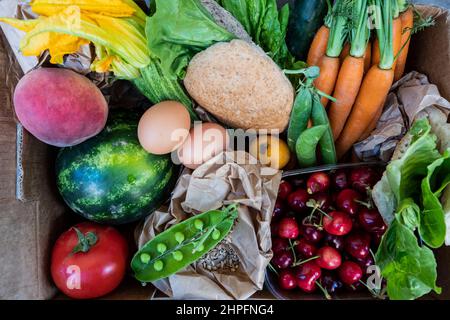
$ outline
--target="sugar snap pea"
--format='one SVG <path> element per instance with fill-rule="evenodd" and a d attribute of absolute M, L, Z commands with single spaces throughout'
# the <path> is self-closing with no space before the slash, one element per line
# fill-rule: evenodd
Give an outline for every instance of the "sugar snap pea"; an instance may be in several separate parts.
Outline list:
<path fill-rule="evenodd" d="M 312 108 L 312 95 L 310 90 L 305 87 L 301 87 L 295 99 L 294 105 L 291 114 L 288 128 L 287 137 L 288 146 L 291 151 L 295 151 L 296 142 L 301 133 L 307 128 L 309 117 L 310 119 Z"/>
<path fill-rule="evenodd" d="M 152 282 L 169 276 L 181 270 L 190 264 L 195 262 L 205 254 L 211 250 L 227 236 L 231 230 L 235 220 L 238 214 L 237 210 L 238 204 L 233 204 L 221 210 L 213 210 L 197 215 L 171 227 L 148 242 L 135 254 L 131 262 L 131 267 L 134 273 L 136 279 L 142 282 Z"/>
<path fill-rule="evenodd" d="M 317 145 L 325 133 L 328 127 L 325 125 L 319 125 L 305 130 L 299 137 L 296 143 L 296 152 L 299 164 L 302 167 L 310 167 L 316 165 L 317 161 L 316 153 Z"/>
<path fill-rule="evenodd" d="M 314 126 L 324 125 L 327 126 L 327 129 L 323 135 L 319 142 L 320 152 L 321 150 L 322 162 L 325 164 L 337 164 L 337 159 L 336 152 L 333 135 L 325 109 L 320 101 L 320 97 L 318 93 L 314 91 L 312 99 L 312 121 Z"/>

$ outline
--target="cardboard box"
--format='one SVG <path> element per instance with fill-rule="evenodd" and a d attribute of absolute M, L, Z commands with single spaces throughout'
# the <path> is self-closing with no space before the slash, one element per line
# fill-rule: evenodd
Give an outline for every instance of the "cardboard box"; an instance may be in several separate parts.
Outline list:
<path fill-rule="evenodd" d="M 22 72 L 13 52 L 17 47 L 17 42 L 10 48 L 3 34 L 0 39 L 0 209 L 0 299 L 52 299 L 58 293 L 52 283 L 49 272 L 49 264 L 52 245 L 58 235 L 78 218 L 65 206 L 56 189 L 54 173 L 54 162 L 56 149 L 45 145 L 30 135 L 16 122 L 10 98 L 13 89 Z M 428 75 L 431 82 L 437 84 L 441 94 L 450 101 L 450 17 L 448 12 L 439 8 L 421 6 L 420 11 L 426 15 L 432 15 L 436 20 L 436 25 L 413 37 L 408 64 L 408 68 L 417 70 Z M 146 299 L 151 297 L 154 292 L 150 285 L 144 288 L 130 278 L 125 281 L 117 291 L 107 297 L 113 299 Z M 438 283 L 443 289 L 442 294 L 428 296 L 437 299 L 450 299 L 450 274 L 447 269 L 450 262 L 450 248 L 443 248 L 437 252 L 439 274 Z M 1 15 L 12 9 L 3 0 L 0 4 Z M 22 68 L 27 70 L 30 66 L 30 60 L 20 59 Z M 262 292 L 254 296 L 260 298 L 272 298 L 267 292 Z"/>

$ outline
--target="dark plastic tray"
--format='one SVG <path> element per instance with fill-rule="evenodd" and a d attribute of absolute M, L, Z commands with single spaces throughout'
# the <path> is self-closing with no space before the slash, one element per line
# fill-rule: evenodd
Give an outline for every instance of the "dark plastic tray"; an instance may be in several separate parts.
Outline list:
<path fill-rule="evenodd" d="M 279 287 L 276 276 L 273 271 L 267 268 L 265 278 L 265 286 L 277 300 L 321 300 L 325 299 L 322 293 L 318 291 L 316 293 L 310 294 L 305 293 L 299 290 L 285 290 Z M 293 170 L 284 172 L 282 176 L 284 178 L 289 178 L 296 177 L 317 172 L 329 171 L 341 169 L 346 169 L 364 166 L 384 168 L 387 164 L 383 162 L 366 162 L 364 163 L 354 163 L 334 165 L 327 165 L 303 169 Z M 333 296 L 333 299 L 346 300 L 361 300 L 374 299 L 367 290 L 363 291 L 359 291 L 353 292 L 349 291 L 345 291 L 340 294 Z"/>

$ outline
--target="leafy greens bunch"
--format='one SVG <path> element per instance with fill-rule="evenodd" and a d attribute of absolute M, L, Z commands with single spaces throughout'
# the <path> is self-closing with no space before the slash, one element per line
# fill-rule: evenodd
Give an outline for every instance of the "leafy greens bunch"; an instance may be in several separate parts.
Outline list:
<path fill-rule="evenodd" d="M 395 213 L 391 218 L 390 226 L 383 238 L 376 254 L 376 262 L 387 281 L 387 291 L 390 299 L 416 299 L 434 290 L 437 294 L 442 291 L 436 284 L 437 275 L 435 258 L 431 248 L 438 248 L 444 244 L 446 232 L 443 204 L 441 202 L 443 192 L 450 184 L 450 149 L 442 154 L 437 149 L 437 138 L 431 131 L 431 127 L 427 119 L 422 119 L 415 122 L 409 133 L 411 141 L 401 158 L 393 161 L 388 165 L 386 172 L 382 179 L 375 187 L 373 193 L 374 198 L 379 208 L 392 208 Z"/>

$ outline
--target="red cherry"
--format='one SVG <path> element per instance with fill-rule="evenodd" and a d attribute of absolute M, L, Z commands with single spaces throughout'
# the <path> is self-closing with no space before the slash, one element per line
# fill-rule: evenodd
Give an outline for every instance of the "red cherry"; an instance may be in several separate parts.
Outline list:
<path fill-rule="evenodd" d="M 347 188 L 348 188 L 349 184 L 348 178 L 346 172 L 343 170 L 338 170 L 333 174 L 332 175 L 332 184 L 335 189 L 341 190 Z"/>
<path fill-rule="evenodd" d="M 348 234 L 352 229 L 352 222 L 350 218 L 347 214 L 337 211 L 333 211 L 323 218 L 323 226 L 325 230 L 332 235 L 341 236 Z"/>
<path fill-rule="evenodd" d="M 354 190 L 350 189 L 343 189 L 338 195 L 336 200 L 336 204 L 339 209 L 351 215 L 355 215 L 359 211 L 360 207 L 359 203 L 356 201 L 361 201 L 361 198 L 362 199 L 360 194 Z"/>
<path fill-rule="evenodd" d="M 296 252 L 300 255 L 301 258 L 305 259 L 310 258 L 316 255 L 317 249 L 314 245 L 303 238 L 301 238 L 297 243 L 295 247 Z"/>
<path fill-rule="evenodd" d="M 331 247 L 327 246 L 320 248 L 317 253 L 317 257 L 318 255 L 320 257 L 316 259 L 318 266 L 324 269 L 331 270 L 337 269 L 341 265 L 342 259 L 340 253 L 335 249 Z"/>
<path fill-rule="evenodd" d="M 294 211 L 298 213 L 305 213 L 308 209 L 307 205 L 305 204 L 309 201 L 309 196 L 306 190 L 302 189 L 298 189 L 287 197 L 287 202 L 290 208 Z"/>
<path fill-rule="evenodd" d="M 359 232 L 355 233 L 349 235 L 345 240 L 345 251 L 353 257 L 357 259 L 365 259 L 369 255 L 370 251 L 370 240 L 371 240 L 369 235 L 364 233 Z"/>
<path fill-rule="evenodd" d="M 330 234 L 327 233 L 325 236 L 324 243 L 328 246 L 332 247 L 339 251 L 345 250 L 344 249 L 344 237 Z"/>
<path fill-rule="evenodd" d="M 289 251 L 282 251 L 274 254 L 274 255 L 271 261 L 274 265 L 280 269 L 285 269 L 291 267 L 294 261 L 294 259 L 292 251 L 288 250 Z"/>
<path fill-rule="evenodd" d="M 325 192 L 329 189 L 330 183 L 330 179 L 328 175 L 326 173 L 322 172 L 312 173 L 311 175 L 307 181 L 307 189 L 309 194 L 313 194 L 321 192 Z"/>
<path fill-rule="evenodd" d="M 387 227 L 381 215 L 377 209 L 374 209 L 362 208 L 358 216 L 359 221 L 361 225 L 367 232 L 374 233 L 380 233 L 382 234 L 386 231 Z"/>
<path fill-rule="evenodd" d="M 361 267 L 356 263 L 351 261 L 344 261 L 338 271 L 339 276 L 342 282 L 347 285 L 351 286 L 357 282 L 362 278 L 363 274 Z"/>
<path fill-rule="evenodd" d="M 279 275 L 279 284 L 282 289 L 289 290 L 295 289 L 297 286 L 297 281 L 294 273 L 290 270 L 282 270 Z"/>
<path fill-rule="evenodd" d="M 279 237 L 289 239 L 294 239 L 298 237 L 299 235 L 299 228 L 297 223 L 295 219 L 291 217 L 287 217 L 280 220 L 278 233 Z"/>
<path fill-rule="evenodd" d="M 305 225 L 304 223 L 301 227 L 301 233 L 305 240 L 306 240 L 311 243 L 315 244 L 321 241 L 325 234 L 316 227 L 309 225 Z"/>
<path fill-rule="evenodd" d="M 279 238 L 273 238 L 272 241 L 272 251 L 275 253 L 279 253 L 288 250 L 289 246 L 289 243 L 287 239 Z"/>
<path fill-rule="evenodd" d="M 277 219 L 281 217 L 284 213 L 284 209 L 285 210 L 283 202 L 279 199 L 277 199 L 275 203 L 272 215 L 273 219 Z"/>
<path fill-rule="evenodd" d="M 350 175 L 350 182 L 351 186 L 360 192 L 364 193 L 375 185 L 379 178 L 378 173 L 373 169 L 369 167 L 359 167 L 351 170 Z"/>
<path fill-rule="evenodd" d="M 332 200 L 329 194 L 325 193 L 317 193 L 311 196 L 313 197 L 310 198 L 314 199 L 319 206 L 320 209 L 326 212 L 328 212 L 329 211 L 331 206 L 332 206 Z"/>
<path fill-rule="evenodd" d="M 316 290 L 316 281 L 320 278 L 321 274 L 321 269 L 314 261 L 310 261 L 303 264 L 299 266 L 296 272 L 297 286 L 305 292 L 310 293 Z"/>
<path fill-rule="evenodd" d="M 278 198 L 283 200 L 287 199 L 288 195 L 293 191 L 292 186 L 289 182 L 285 181 L 281 181 L 278 192 Z"/>

